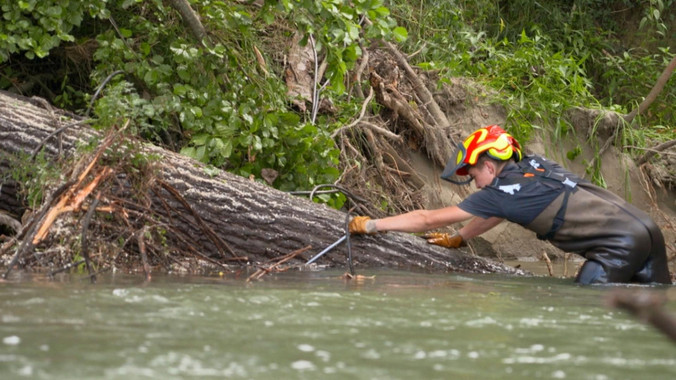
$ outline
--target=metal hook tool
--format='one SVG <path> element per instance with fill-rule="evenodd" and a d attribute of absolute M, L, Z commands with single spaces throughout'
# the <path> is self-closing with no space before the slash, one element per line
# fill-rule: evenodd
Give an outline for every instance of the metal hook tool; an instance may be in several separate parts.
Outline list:
<path fill-rule="evenodd" d="M 347 234 L 346 234 L 327 247 L 322 251 L 310 259 L 306 264 L 307 265 L 308 265 L 312 263 L 325 254 L 334 248 L 339 244 L 345 240 L 347 239 Z"/>

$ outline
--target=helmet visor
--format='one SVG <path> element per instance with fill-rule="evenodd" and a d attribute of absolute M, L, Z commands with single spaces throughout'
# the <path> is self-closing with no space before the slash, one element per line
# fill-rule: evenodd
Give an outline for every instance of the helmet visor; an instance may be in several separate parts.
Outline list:
<path fill-rule="evenodd" d="M 469 174 L 467 170 L 469 165 L 465 161 L 467 155 L 467 151 L 464 145 L 461 142 L 458 146 L 454 155 L 447 163 L 441 175 L 441 178 L 452 183 L 462 185 L 471 182 L 473 178 L 471 176 L 467 179 L 461 180 L 453 177 L 462 176 L 466 176 Z"/>

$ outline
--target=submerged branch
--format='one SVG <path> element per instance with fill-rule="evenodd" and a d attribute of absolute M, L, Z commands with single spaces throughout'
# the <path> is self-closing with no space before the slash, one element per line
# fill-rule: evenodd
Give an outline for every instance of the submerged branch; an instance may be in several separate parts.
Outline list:
<path fill-rule="evenodd" d="M 641 291 L 634 292 L 619 290 L 611 293 L 607 296 L 606 301 L 609 306 L 624 310 L 632 314 L 644 323 L 650 324 L 661 332 L 676 343 L 676 317 L 665 310 L 664 305 L 667 299 L 662 295 L 655 292 Z"/>

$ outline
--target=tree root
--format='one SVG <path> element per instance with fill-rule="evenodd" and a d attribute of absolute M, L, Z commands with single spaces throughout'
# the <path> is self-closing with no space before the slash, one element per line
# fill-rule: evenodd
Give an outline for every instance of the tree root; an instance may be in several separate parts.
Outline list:
<path fill-rule="evenodd" d="M 451 155 L 455 145 L 447 118 L 425 84 L 408 62 L 406 57 L 394 45 L 386 43 L 387 51 L 377 50 L 368 54 L 370 61 L 362 61 L 355 74 L 359 78 L 362 72 L 368 72 L 370 85 L 369 94 L 362 105 L 360 113 L 349 125 L 336 131 L 332 134 L 341 148 L 341 162 L 345 165 L 339 181 L 343 186 L 354 189 L 370 201 L 370 216 L 408 211 L 423 207 L 424 200 L 416 195 L 426 184 L 401 154 L 401 144 L 408 144 L 410 148 L 422 150 L 436 164 L 443 167 Z M 378 115 L 367 115 L 367 107 L 373 96 L 383 108 L 390 125 L 384 124 Z M 356 96 L 363 93 L 362 88 L 355 85 Z"/>

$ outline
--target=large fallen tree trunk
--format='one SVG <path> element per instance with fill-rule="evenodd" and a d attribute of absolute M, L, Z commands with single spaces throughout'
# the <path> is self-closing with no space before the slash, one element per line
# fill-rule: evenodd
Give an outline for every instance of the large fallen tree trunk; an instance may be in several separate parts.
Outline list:
<path fill-rule="evenodd" d="M 300 253 L 288 262 L 300 265 L 345 234 L 346 213 L 279 191 L 257 182 L 222 171 L 212 171 L 194 160 L 154 146 L 143 145 L 142 150 L 146 155 L 158 157 L 141 185 L 131 180 L 131 168 L 112 165 L 110 156 L 128 155 L 125 145 L 110 135 L 106 137 L 76 118 L 35 100 L 20 98 L 0 92 L 0 158 L 15 165 L 24 164 L 40 150 L 47 158 L 83 156 L 69 165 L 73 172 L 64 174 L 63 183 L 52 187 L 41 208 L 33 211 L 32 225 L 27 222 L 13 245 L 14 249 L 3 248 L 5 265 L 23 265 L 32 260 L 38 265 L 58 265 L 46 255 L 56 242 L 49 243 L 50 225 L 71 215 L 70 221 L 61 224 L 57 230 L 76 236 L 82 235 L 82 249 L 86 260 L 89 247 L 85 242 L 99 242 L 97 266 L 119 265 L 118 257 L 146 266 L 182 262 L 185 258 L 226 268 L 240 268 L 277 260 L 294 251 Z M 383 267 L 438 271 L 524 273 L 505 265 L 475 256 L 463 250 L 451 250 L 427 244 L 424 240 L 408 234 L 388 233 L 375 236 L 352 236 L 349 240 L 355 266 L 358 270 L 368 267 Z M 344 242 L 319 259 L 316 263 L 336 267 L 345 267 L 348 250 Z M 93 143 L 98 147 L 94 153 L 80 153 L 76 145 Z M 152 249 L 144 242 L 145 238 L 153 241 Z M 138 197 L 139 185 L 145 192 Z M 15 160 L 23 154 L 22 164 Z"/>

